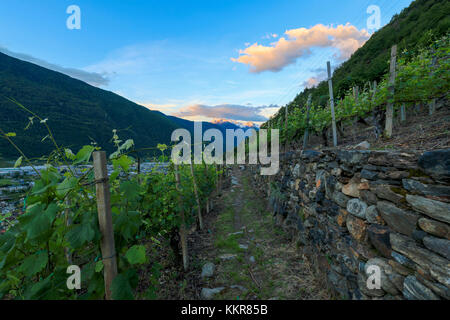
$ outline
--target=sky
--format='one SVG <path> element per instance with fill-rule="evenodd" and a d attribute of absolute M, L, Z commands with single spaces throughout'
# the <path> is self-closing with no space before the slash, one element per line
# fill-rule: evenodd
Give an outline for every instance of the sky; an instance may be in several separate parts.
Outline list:
<path fill-rule="evenodd" d="M 228 120 L 240 123 L 252 122 L 258 125 L 275 113 L 279 107 L 288 103 L 307 86 L 312 86 L 325 78 L 326 62 L 330 61 L 334 67 L 348 59 L 355 50 L 364 44 L 378 27 L 372 18 L 376 12 L 367 9 L 374 5 L 379 7 L 380 26 L 387 24 L 394 15 L 410 4 L 413 0 L 320 0 L 312 1 L 290 0 L 240 0 L 178 1 L 128 0 L 44 0 L 0 0 L 0 51 L 13 56 L 66 74 L 106 90 L 112 91 L 150 109 L 191 120 L 214 121 Z M 72 10 L 66 11 L 73 4 L 80 9 L 79 20 Z M 67 27 L 73 25 L 79 21 L 79 28 Z"/>

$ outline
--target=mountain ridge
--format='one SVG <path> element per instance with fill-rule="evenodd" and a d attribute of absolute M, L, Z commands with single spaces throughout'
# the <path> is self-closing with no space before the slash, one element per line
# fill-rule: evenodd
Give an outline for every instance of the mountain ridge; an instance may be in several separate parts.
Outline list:
<path fill-rule="evenodd" d="M 121 139 L 131 139 L 135 141 L 136 149 L 154 147 L 159 143 L 170 144 L 171 133 L 182 125 L 185 129 L 193 128 L 193 122 L 188 120 L 166 115 L 159 111 L 152 110 L 131 101 L 113 92 L 99 88 L 64 74 L 10 56 L 0 52 L 0 128 L 5 132 L 13 132 L 17 135 L 12 139 L 28 157 L 39 157 L 50 153 L 54 148 L 49 140 L 41 141 L 47 134 L 45 127 L 34 121 L 28 130 L 23 130 L 27 125 L 32 115 L 21 109 L 7 98 L 13 98 L 43 119 L 48 118 L 48 124 L 52 131 L 55 138 L 59 145 L 77 150 L 83 146 L 94 141 L 108 152 L 112 152 L 114 147 L 111 141 L 113 129 L 116 129 Z M 0 157 L 11 159 L 20 155 L 6 139 L 0 139 Z M 204 122 L 204 128 L 217 128 L 225 134 L 225 129 L 235 125 L 230 123 L 223 125 Z"/>

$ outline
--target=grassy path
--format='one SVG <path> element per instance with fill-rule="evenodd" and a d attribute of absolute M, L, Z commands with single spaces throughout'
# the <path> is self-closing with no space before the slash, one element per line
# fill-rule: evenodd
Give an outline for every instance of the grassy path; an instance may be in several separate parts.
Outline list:
<path fill-rule="evenodd" d="M 301 251 L 297 248 L 295 243 L 290 242 L 282 229 L 274 225 L 272 215 L 268 209 L 266 199 L 252 188 L 249 174 L 235 166 L 232 172 L 231 185 L 222 192 L 222 196 L 216 200 L 214 211 L 218 213 L 208 221 L 209 235 L 208 239 L 202 238 L 209 243 L 199 246 L 203 248 L 198 256 L 200 265 L 210 262 L 215 263 L 215 271 L 213 276 L 209 278 L 199 279 L 198 290 L 205 288 L 223 288 L 220 292 L 214 295 L 213 299 L 325 299 L 329 297 L 321 281 L 312 274 L 311 267 L 301 258 Z"/>

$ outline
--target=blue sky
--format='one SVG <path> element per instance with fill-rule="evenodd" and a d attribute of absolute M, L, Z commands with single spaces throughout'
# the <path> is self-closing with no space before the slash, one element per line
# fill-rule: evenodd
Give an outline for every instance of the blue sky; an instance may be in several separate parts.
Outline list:
<path fill-rule="evenodd" d="M 311 85 L 322 78 L 327 59 L 334 65 L 341 63 L 371 35 L 367 32 L 368 6 L 375 5 L 380 7 L 381 26 L 390 21 L 391 17 L 410 4 L 411 0 L 393 0 L 287 1 L 245 0 L 174 1 L 62 0 L 28 1 L 2 0 L 0 4 L 0 50 L 4 52 L 68 74 L 105 89 L 110 90 L 147 107 L 193 120 L 209 120 L 225 118 L 230 120 L 259 122 L 276 111 L 277 107 L 288 103 L 309 81 Z M 81 30 L 68 30 L 66 8 L 71 5 L 78 5 L 81 11 Z"/>

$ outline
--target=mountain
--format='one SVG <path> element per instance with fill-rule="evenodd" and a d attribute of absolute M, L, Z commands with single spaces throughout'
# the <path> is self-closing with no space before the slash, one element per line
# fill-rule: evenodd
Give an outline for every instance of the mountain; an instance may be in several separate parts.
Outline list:
<path fill-rule="evenodd" d="M 389 23 L 373 34 L 369 40 L 351 56 L 351 58 L 336 68 L 332 76 L 334 95 L 337 99 L 342 98 L 346 91 L 355 86 L 363 87 L 369 81 L 380 80 L 388 70 L 391 46 L 398 43 L 398 52 L 408 50 L 412 56 L 422 47 L 426 46 L 436 39 L 440 38 L 450 30 L 450 0 L 416 0 L 398 14 L 394 15 Z M 329 98 L 328 86 L 327 81 L 323 81 L 315 87 L 303 90 L 289 105 L 305 105 L 309 94 L 312 93 L 312 104 L 317 105 L 325 105 Z M 284 114 L 284 109 L 278 113 Z"/>
<path fill-rule="evenodd" d="M 238 129 L 243 129 L 244 131 L 251 128 L 257 130 L 258 128 L 254 126 L 240 126 L 232 122 L 228 121 L 222 121 L 218 122 L 202 122 L 202 130 L 205 131 L 209 129 L 216 129 L 220 130 L 225 137 L 227 129 L 237 130 Z M 189 120 L 184 119 L 172 116 L 167 117 L 180 126 L 189 130 L 192 135 L 194 127 L 194 122 Z"/>
<path fill-rule="evenodd" d="M 202 131 L 204 132 L 209 129 L 217 129 L 222 132 L 223 137 L 224 151 L 226 146 L 226 130 L 229 129 L 235 130 L 240 129 L 244 130 L 244 132 L 248 129 L 253 129 L 258 130 L 258 128 L 253 126 L 240 126 L 233 123 L 229 121 L 221 121 L 212 123 L 208 122 L 202 122 Z M 184 119 L 172 116 L 168 116 L 172 121 L 181 127 L 186 129 L 190 132 L 192 137 L 192 142 L 194 135 L 194 122 L 189 120 Z M 237 146 L 242 140 L 235 139 L 235 146 Z"/>
<path fill-rule="evenodd" d="M 161 113 L 152 111 L 111 92 L 97 88 L 65 75 L 0 53 L 0 128 L 6 132 L 15 132 L 17 136 L 12 139 L 29 157 L 37 157 L 49 153 L 54 149 L 49 139 L 39 143 L 47 134 L 45 127 L 35 120 L 32 126 L 28 130 L 24 130 L 31 116 L 6 98 L 13 98 L 44 119 L 48 118 L 47 123 L 51 129 L 56 140 L 60 145 L 71 148 L 74 152 L 82 146 L 94 141 L 100 146 L 108 151 L 114 150 L 111 140 L 113 129 L 117 129 L 120 139 L 134 139 L 137 148 L 155 146 L 159 143 L 169 143 L 171 132 L 177 128 L 176 124 Z M 0 139 L 0 154 L 5 158 L 18 156 L 18 152 L 4 139 Z"/>
<path fill-rule="evenodd" d="M 84 145 L 89 144 L 93 141 L 109 152 L 113 151 L 114 147 L 111 141 L 113 129 L 117 129 L 117 133 L 122 140 L 131 139 L 135 141 L 136 149 L 154 147 L 159 143 L 170 144 L 171 133 L 176 129 L 182 127 L 192 132 L 194 122 L 166 115 L 158 111 L 152 111 L 111 92 L 90 85 L 86 83 L 63 74 L 0 53 L 0 128 L 5 132 L 13 132 L 17 135 L 11 139 L 29 157 L 39 157 L 50 153 L 54 148 L 49 138 L 42 141 L 47 134 L 46 128 L 35 119 L 29 129 L 25 130 L 32 115 L 19 107 L 7 98 L 13 98 L 43 119 L 48 119 L 47 123 L 51 129 L 57 143 L 61 146 L 70 148 L 75 152 Z M 0 156 L 9 159 L 18 158 L 19 152 L 5 139 L 0 139 Z M 225 133 L 226 128 L 237 128 L 235 124 L 227 123 L 222 125 L 203 122 L 204 129 L 215 128 Z"/>

